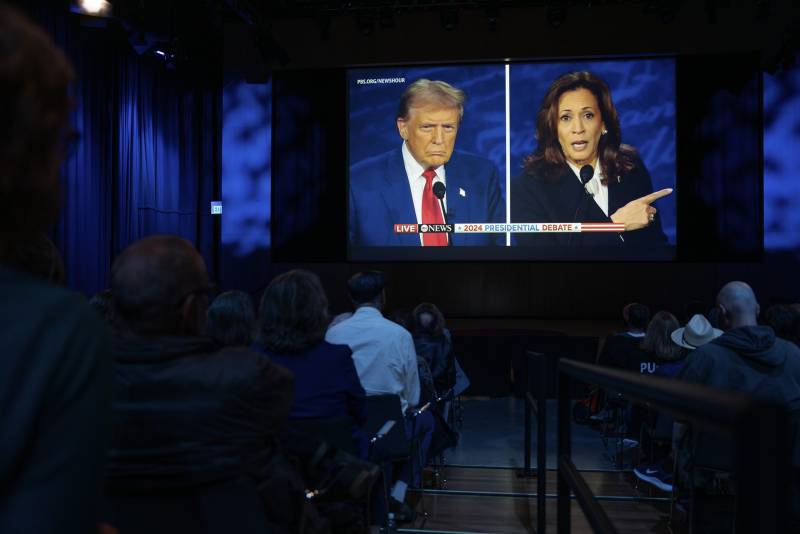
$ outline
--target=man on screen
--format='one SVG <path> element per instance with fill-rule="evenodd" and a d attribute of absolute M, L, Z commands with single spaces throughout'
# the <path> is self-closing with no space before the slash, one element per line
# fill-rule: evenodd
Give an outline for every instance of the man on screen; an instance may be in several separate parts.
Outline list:
<path fill-rule="evenodd" d="M 489 160 L 453 149 L 463 116 L 464 92 L 444 82 L 420 79 L 410 85 L 401 97 L 396 120 L 398 131 L 403 141 L 402 146 L 353 165 L 350 170 L 349 211 L 349 241 L 352 246 L 435 246 L 462 245 L 483 246 L 501 244 L 505 236 L 493 234 L 451 234 L 441 233 L 409 234 L 395 233 L 395 224 L 437 224 L 504 222 L 505 216 L 496 167 Z M 435 193 L 437 181 L 445 186 L 444 211 Z"/>

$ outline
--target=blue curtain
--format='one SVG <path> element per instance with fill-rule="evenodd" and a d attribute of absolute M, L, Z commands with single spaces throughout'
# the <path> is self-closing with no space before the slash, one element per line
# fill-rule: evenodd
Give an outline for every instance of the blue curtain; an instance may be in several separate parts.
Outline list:
<path fill-rule="evenodd" d="M 180 71 L 168 71 L 154 60 L 135 54 L 117 32 L 81 27 L 75 18 L 55 13 L 44 13 L 39 18 L 73 62 L 77 77 L 74 92 L 73 126 L 81 136 L 64 165 L 62 179 L 64 202 L 61 216 L 53 238 L 63 255 L 69 286 L 90 294 L 108 286 L 110 266 L 115 256 L 133 241 L 150 234 L 177 234 L 193 242 L 204 257 L 212 278 L 216 275 L 217 256 L 215 235 L 218 223 L 210 215 L 209 201 L 216 199 L 220 181 L 221 127 L 221 92 L 219 83 L 188 76 Z"/>

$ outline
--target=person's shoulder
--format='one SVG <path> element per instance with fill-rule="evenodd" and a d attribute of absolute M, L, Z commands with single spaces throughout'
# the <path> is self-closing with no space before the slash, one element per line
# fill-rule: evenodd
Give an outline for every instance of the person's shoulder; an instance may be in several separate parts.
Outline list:
<path fill-rule="evenodd" d="M 793 342 L 779 337 L 775 337 L 775 347 L 784 352 L 792 359 L 795 364 L 800 365 L 800 347 Z"/>
<path fill-rule="evenodd" d="M 9 304 L 19 305 L 21 309 L 33 309 L 41 311 L 57 308 L 74 307 L 81 311 L 87 311 L 91 310 L 83 296 L 71 290 L 57 286 L 39 278 L 8 268 L 0 267 L 0 300 Z"/>
<path fill-rule="evenodd" d="M 325 354 L 327 357 L 343 359 L 344 358 L 352 358 L 352 351 L 347 344 L 330 342 L 325 339 L 313 348 L 314 351 Z"/>
<path fill-rule="evenodd" d="M 525 166 L 519 174 L 512 178 L 511 182 L 512 188 L 527 189 L 547 188 L 559 184 L 565 173 L 569 169 L 565 166 L 560 166 L 551 164 L 543 160 L 538 160 L 525 165 Z"/>
<path fill-rule="evenodd" d="M 350 168 L 351 180 L 357 180 L 366 173 L 375 171 L 383 168 L 393 160 L 396 160 L 401 166 L 403 163 L 401 149 L 397 148 L 372 156 L 352 164 Z"/>
<path fill-rule="evenodd" d="M 0 317 L 5 322 L 28 325 L 32 328 L 40 327 L 39 336 L 46 337 L 67 336 L 76 337 L 75 330 L 79 330 L 90 336 L 97 332 L 101 332 L 105 338 L 107 328 L 102 320 L 87 302 L 84 296 L 71 290 L 54 285 L 46 281 L 15 270 L 0 267 Z"/>
<path fill-rule="evenodd" d="M 488 158 L 471 152 L 460 150 L 454 150 L 449 162 L 446 166 L 457 164 L 477 171 L 484 170 L 496 170 L 496 165 Z"/>
<path fill-rule="evenodd" d="M 267 354 L 244 346 L 234 346 L 230 347 L 223 347 L 210 353 L 202 359 L 207 366 L 226 370 L 225 375 L 219 375 L 220 378 L 227 377 L 233 380 L 249 381 L 268 374 L 271 378 L 292 377 L 292 373 Z"/>

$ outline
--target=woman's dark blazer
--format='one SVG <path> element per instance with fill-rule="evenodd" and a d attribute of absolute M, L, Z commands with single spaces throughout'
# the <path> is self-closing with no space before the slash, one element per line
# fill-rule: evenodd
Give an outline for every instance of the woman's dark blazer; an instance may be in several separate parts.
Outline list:
<path fill-rule="evenodd" d="M 511 185 L 511 222 L 527 223 L 611 222 L 582 186 L 572 169 L 565 163 L 555 168 L 543 162 L 538 162 L 533 168 L 514 178 Z M 653 223 L 641 230 L 619 233 L 546 233 L 514 234 L 514 245 L 523 246 L 585 249 L 598 247 L 611 250 L 652 249 L 663 250 L 668 243 L 658 213 Z M 608 188 L 609 198 L 609 215 L 630 201 L 653 192 L 651 177 L 642 161 L 637 156 L 634 168 L 620 177 L 609 180 Z"/>

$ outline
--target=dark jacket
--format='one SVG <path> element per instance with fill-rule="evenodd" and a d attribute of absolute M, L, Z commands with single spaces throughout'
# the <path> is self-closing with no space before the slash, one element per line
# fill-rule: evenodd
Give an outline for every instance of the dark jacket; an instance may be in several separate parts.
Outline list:
<path fill-rule="evenodd" d="M 178 488 L 232 479 L 245 474 L 254 475 L 271 458 L 273 438 L 284 431 L 292 402 L 293 377 L 290 372 L 247 348 L 235 347 L 221 349 L 209 338 L 164 337 L 156 339 L 116 338 L 114 344 L 114 367 L 117 389 L 113 409 L 113 435 L 107 470 L 107 487 L 112 491 L 127 491 L 145 488 Z"/>
<path fill-rule="evenodd" d="M 414 342 L 417 355 L 427 361 L 433 378 L 436 391 L 440 395 L 453 388 L 455 384 L 455 357 L 453 351 L 451 338 L 449 332 L 445 330 L 441 336 L 435 336 L 424 333 L 418 333 L 414 335 Z"/>
<path fill-rule="evenodd" d="M 641 343 L 644 338 L 631 335 L 627 332 L 610 336 L 606 340 L 600 355 L 598 362 L 602 365 L 618 368 L 641 374 L 651 374 L 657 369 L 657 360 L 654 354 L 646 352 L 640 348 Z"/>
<path fill-rule="evenodd" d="M 346 345 L 336 345 L 322 341 L 316 345 L 296 354 L 277 354 L 257 343 L 253 345 L 253 349 L 268 356 L 270 360 L 292 371 L 295 377 L 295 393 L 290 418 L 351 418 L 356 425 L 363 426 L 366 422 L 366 394 L 360 382 L 352 357 L 352 350 Z"/>
<path fill-rule="evenodd" d="M 752 395 L 763 400 L 781 405 L 790 410 L 800 410 L 800 349 L 791 343 L 776 337 L 770 326 L 748 326 L 734 329 L 691 352 L 680 375 L 683 380 L 702 384 L 718 388 L 736 391 Z"/>
<path fill-rule="evenodd" d="M 109 337 L 106 327 L 81 296 L 18 272 L 0 266 L 0 532 L 7 534 L 36 532 L 73 534 L 97 531 L 97 507 L 104 459 L 108 444 L 112 388 Z"/>
<path fill-rule="evenodd" d="M 368 449 L 368 437 L 363 428 L 367 419 L 366 394 L 360 382 L 352 357 L 352 350 L 346 345 L 336 345 L 324 341 L 296 354 L 277 354 L 257 343 L 253 344 L 253 349 L 269 357 L 270 360 L 289 369 L 295 375 L 295 394 L 290 417 L 299 419 L 314 418 L 333 418 L 350 419 L 353 424 L 352 433 L 358 450 L 362 457 L 366 458 Z"/>
<path fill-rule="evenodd" d="M 585 193 L 574 172 L 566 163 L 555 169 L 541 161 L 531 169 L 513 179 L 511 186 L 511 221 L 521 223 L 611 222 L 610 215 L 629 202 L 653 192 L 652 181 L 648 172 L 642 161 L 637 158 L 633 169 L 618 180 L 610 178 L 608 188 L 608 217 L 600 208 L 594 200 Z M 543 259 L 550 252 L 572 248 L 583 251 L 586 259 L 598 259 L 598 254 L 606 254 L 613 258 L 624 257 L 630 252 L 634 258 L 665 258 L 667 241 L 662 229 L 660 217 L 657 213 L 654 223 L 643 229 L 621 233 L 534 233 L 514 235 L 514 243 L 520 246 L 541 247 Z"/>
<path fill-rule="evenodd" d="M 683 380 L 722 389 L 740 392 L 783 407 L 792 412 L 800 411 L 800 349 L 791 343 L 776 337 L 770 326 L 747 326 L 734 329 L 691 352 L 679 376 Z M 730 439 L 713 434 L 700 432 L 695 445 L 699 465 L 726 468 L 731 467 L 733 456 Z M 794 430 L 791 443 L 793 463 L 800 467 L 800 440 Z"/>

